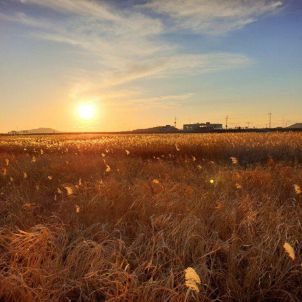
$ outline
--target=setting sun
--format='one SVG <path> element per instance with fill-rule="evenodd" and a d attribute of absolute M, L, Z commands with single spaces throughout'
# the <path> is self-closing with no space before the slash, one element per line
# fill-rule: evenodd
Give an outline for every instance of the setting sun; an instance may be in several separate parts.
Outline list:
<path fill-rule="evenodd" d="M 84 104 L 80 104 L 77 109 L 78 114 L 80 118 L 84 120 L 88 120 L 92 119 L 95 115 L 95 106 L 93 104 L 85 103 Z"/>

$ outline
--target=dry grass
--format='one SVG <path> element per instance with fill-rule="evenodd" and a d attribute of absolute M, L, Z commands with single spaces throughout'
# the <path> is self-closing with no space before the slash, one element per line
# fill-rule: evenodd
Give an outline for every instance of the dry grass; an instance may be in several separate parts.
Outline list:
<path fill-rule="evenodd" d="M 302 133 L 266 134 L 144 135 L 1 137 L 0 146 L 0 301 L 219 301 L 302 301 L 302 194 Z M 195 278 L 195 286 L 186 280 L 185 271 Z"/>

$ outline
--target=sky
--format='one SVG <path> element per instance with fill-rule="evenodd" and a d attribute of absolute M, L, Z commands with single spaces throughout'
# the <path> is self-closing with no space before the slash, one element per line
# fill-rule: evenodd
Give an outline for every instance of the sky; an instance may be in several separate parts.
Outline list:
<path fill-rule="evenodd" d="M 230 127 L 264 127 L 268 125 L 268 113 L 272 112 L 272 126 L 286 126 L 302 120 L 302 0 L 296 0 L 97 0 L 0 0 L 0 132 L 45 127 L 50 127 L 62 131 L 117 131 L 172 124 L 176 116 L 179 129 L 184 123 L 203 122 L 224 123 L 227 115 Z M 81 119 L 77 113 L 78 105 L 92 103 L 95 107 L 95 116 L 89 120 Z"/>

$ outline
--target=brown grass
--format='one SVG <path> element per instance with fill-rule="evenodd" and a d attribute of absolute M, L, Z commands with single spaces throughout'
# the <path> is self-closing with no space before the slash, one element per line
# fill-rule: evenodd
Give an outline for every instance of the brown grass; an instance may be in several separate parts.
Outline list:
<path fill-rule="evenodd" d="M 302 133 L 263 134 L 148 135 L 68 136 L 1 137 L 0 146 L 0 301 L 218 301 L 302 301 L 302 195 L 297 188 L 302 187 Z M 191 267 L 200 278 L 201 284 L 197 283 L 198 290 L 193 290 L 186 286 L 185 271 Z M 294 257 L 289 257 L 289 246 L 293 249 Z"/>

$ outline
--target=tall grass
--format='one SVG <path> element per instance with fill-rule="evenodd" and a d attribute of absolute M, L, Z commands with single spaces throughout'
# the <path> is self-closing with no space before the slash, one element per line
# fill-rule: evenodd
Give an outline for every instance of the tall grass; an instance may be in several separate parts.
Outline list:
<path fill-rule="evenodd" d="M 212 301 L 301 301 L 302 297 L 302 204 L 301 188 L 302 184 L 302 133 L 268 134 L 145 135 L 75 136 L 7 137 L 0 140 L 0 301 Z"/>

